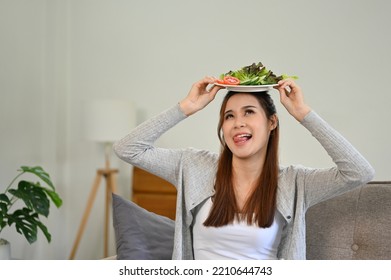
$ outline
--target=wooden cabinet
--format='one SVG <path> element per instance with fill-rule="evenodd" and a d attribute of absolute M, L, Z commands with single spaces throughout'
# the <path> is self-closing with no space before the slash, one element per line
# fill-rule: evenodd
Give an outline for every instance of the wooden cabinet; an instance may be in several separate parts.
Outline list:
<path fill-rule="evenodd" d="M 154 175 L 139 168 L 135 167 L 133 169 L 132 192 L 132 199 L 135 203 L 149 211 L 168 217 L 174 220 L 175 219 L 176 205 L 176 189 L 173 185 L 159 177 Z"/>

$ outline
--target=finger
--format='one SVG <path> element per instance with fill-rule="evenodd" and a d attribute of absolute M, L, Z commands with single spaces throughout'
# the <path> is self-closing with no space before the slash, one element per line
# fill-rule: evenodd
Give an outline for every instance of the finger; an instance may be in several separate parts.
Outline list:
<path fill-rule="evenodd" d="M 217 79 L 211 76 L 206 76 L 202 81 L 204 82 L 202 83 L 209 84 L 214 84 L 216 80 Z"/>
<path fill-rule="evenodd" d="M 289 93 L 286 93 L 288 92 L 284 89 L 280 89 L 282 90 L 279 90 L 280 100 L 282 103 L 286 103 L 284 102 L 289 99 Z"/>
<path fill-rule="evenodd" d="M 281 87 L 279 86 L 275 88 L 278 90 L 280 98 L 280 101 L 283 102 L 283 101 L 286 96 L 284 89 Z"/>
<path fill-rule="evenodd" d="M 197 83 L 193 84 L 199 88 L 206 88 L 209 84 L 213 83 L 213 79 L 210 77 L 204 77 L 204 78 L 196 82 Z"/>
<path fill-rule="evenodd" d="M 278 82 L 278 87 L 281 88 L 287 88 L 292 86 L 292 85 L 291 81 L 287 80 L 282 80 Z"/>
<path fill-rule="evenodd" d="M 282 83 L 280 84 L 279 82 L 279 86 L 286 87 L 284 88 L 289 88 L 291 92 L 293 89 L 293 91 L 300 90 L 300 88 L 293 79 L 287 79 L 285 80 L 279 81 Z"/>
<path fill-rule="evenodd" d="M 225 88 L 220 86 L 214 85 L 213 84 L 209 91 L 211 94 L 216 95 L 218 91 L 221 91 L 219 90 L 223 89 Z"/>
<path fill-rule="evenodd" d="M 285 94 L 287 96 L 289 95 L 292 89 L 285 83 L 282 83 L 280 84 L 275 88 L 281 93 L 279 94 Z"/>
<path fill-rule="evenodd" d="M 212 89 L 212 87 L 214 84 L 216 80 L 217 79 L 211 76 L 207 76 L 198 82 L 198 84 L 199 88 L 208 92 Z"/>
<path fill-rule="evenodd" d="M 283 91 L 286 95 L 287 96 L 288 96 L 292 93 L 298 92 L 300 89 L 297 85 L 293 80 L 287 80 L 283 81 L 280 81 L 279 86 L 278 84 L 278 89 Z"/>

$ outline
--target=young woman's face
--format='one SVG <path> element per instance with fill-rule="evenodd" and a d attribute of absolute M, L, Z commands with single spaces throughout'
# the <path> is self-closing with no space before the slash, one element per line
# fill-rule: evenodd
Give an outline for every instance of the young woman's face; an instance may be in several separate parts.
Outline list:
<path fill-rule="evenodd" d="M 247 94 L 235 94 L 228 101 L 224 113 L 224 121 L 222 126 L 222 130 L 225 142 L 233 154 L 234 157 L 242 159 L 246 159 L 255 156 L 262 158 L 266 154 L 266 150 L 270 133 L 275 127 L 276 121 L 270 120 L 267 117 L 263 109 L 256 98 L 254 96 Z"/>

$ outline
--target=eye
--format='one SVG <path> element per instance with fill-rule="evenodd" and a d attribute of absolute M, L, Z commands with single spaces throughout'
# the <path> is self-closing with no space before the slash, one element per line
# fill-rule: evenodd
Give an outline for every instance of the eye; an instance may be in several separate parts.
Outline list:
<path fill-rule="evenodd" d="M 226 114 L 224 119 L 226 120 L 231 119 L 233 118 L 233 114 Z"/>
<path fill-rule="evenodd" d="M 255 113 L 254 110 L 250 109 L 246 109 L 245 114 L 246 115 L 250 115 Z"/>

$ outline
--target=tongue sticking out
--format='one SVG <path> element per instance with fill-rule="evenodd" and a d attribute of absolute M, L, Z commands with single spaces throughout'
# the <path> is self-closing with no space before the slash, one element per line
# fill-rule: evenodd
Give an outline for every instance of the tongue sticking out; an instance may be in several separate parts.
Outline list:
<path fill-rule="evenodd" d="M 234 142 L 238 144 L 239 143 L 243 143 L 250 139 L 253 136 L 250 134 L 242 134 L 238 135 L 233 138 Z"/>

